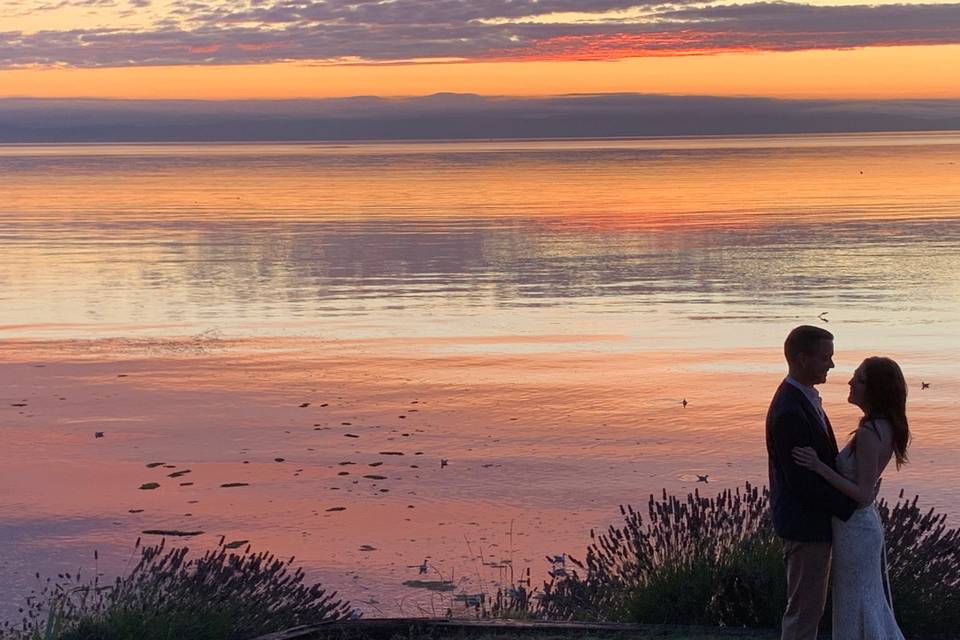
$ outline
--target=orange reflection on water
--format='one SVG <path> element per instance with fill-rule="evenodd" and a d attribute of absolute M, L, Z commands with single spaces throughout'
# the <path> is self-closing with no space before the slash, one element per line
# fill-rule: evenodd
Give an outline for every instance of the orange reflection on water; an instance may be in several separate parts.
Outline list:
<path fill-rule="evenodd" d="M 591 344 L 620 340 L 617 336 L 531 337 L 462 339 L 461 345 L 497 345 L 486 353 L 450 353 L 452 339 L 329 341 L 297 338 L 211 342 L 194 351 L 175 350 L 177 341 L 4 343 L 0 347 L 6 460 L 0 478 L 6 488 L 3 518 L 14 526 L 48 522 L 34 545 L 57 539 L 59 522 L 92 519 L 89 530 L 71 539 L 99 547 L 102 556 L 124 557 L 133 539 L 148 529 L 201 530 L 190 544 L 211 545 L 219 535 L 252 541 L 257 548 L 297 557 L 346 594 L 357 599 L 355 582 L 372 585 L 381 604 L 405 597 L 424 603 L 426 596 L 403 586 L 426 556 L 445 572 L 472 576 L 475 559 L 465 549 L 465 537 L 495 559 L 512 558 L 542 574 L 544 553 L 583 552 L 590 530 L 616 520 L 618 503 L 642 504 L 649 493 L 721 490 L 766 480 L 762 422 L 769 396 L 784 373 L 776 346 L 741 350 L 616 352 L 591 350 Z M 952 462 L 960 446 L 931 396 L 917 396 L 910 409 L 916 432 L 915 464 L 886 482 L 884 491 L 893 495 L 902 485 L 922 493 L 928 504 L 956 509 L 948 487 L 960 478 Z M 823 394 L 839 435 L 855 423 L 856 411 L 844 403 L 846 374 L 864 354 L 844 352 Z M 517 352 L 518 344 L 554 345 L 548 352 Z M 697 474 L 709 474 L 709 486 L 696 484 Z M 159 482 L 158 490 L 138 489 L 145 482 Z M 947 389 L 956 379 L 937 381 Z"/>
<path fill-rule="evenodd" d="M 0 412 L 5 442 L 0 515 L 21 549 L 124 549 L 146 529 L 202 530 L 192 543 L 209 546 L 221 534 L 306 561 L 344 590 L 368 583 L 390 598 L 409 596 L 402 584 L 426 555 L 462 576 L 474 572 L 463 538 L 502 546 L 513 522 L 515 558 L 541 570 L 543 554 L 581 551 L 590 529 L 616 520 L 618 503 L 642 504 L 650 492 L 724 489 L 766 480 L 762 425 L 768 399 L 783 375 L 781 338 L 795 323 L 827 321 L 838 337 L 838 367 L 823 393 L 840 438 L 857 422 L 843 383 L 861 358 L 879 348 L 900 359 L 911 382 L 911 414 L 916 436 L 912 464 L 883 485 L 892 496 L 902 485 L 948 513 L 955 513 L 957 380 L 953 343 L 958 298 L 955 157 L 957 137 L 934 135 L 647 141 L 322 146 L 116 147 L 0 155 L 10 173 L 10 215 L 1 220 L 4 315 L 0 325 Z"/>
<path fill-rule="evenodd" d="M 870 218 L 952 215 L 952 208 L 937 209 L 960 195 L 955 176 L 957 133 L 892 134 L 589 141 L 239 145 L 109 145 L 5 147 L 0 158 L 30 158 L 36 169 L 18 168 L 17 179 L 5 185 L 6 206 L 41 219 L 69 219 L 68 212 L 91 221 L 118 222 L 125 220 L 204 223 L 247 220 L 296 221 L 391 218 L 441 219 L 446 225 L 474 217 L 549 216 L 571 222 L 601 218 L 604 224 L 637 226 L 741 224 L 803 216 L 806 221 Z M 918 202 L 933 205 L 918 212 Z"/>

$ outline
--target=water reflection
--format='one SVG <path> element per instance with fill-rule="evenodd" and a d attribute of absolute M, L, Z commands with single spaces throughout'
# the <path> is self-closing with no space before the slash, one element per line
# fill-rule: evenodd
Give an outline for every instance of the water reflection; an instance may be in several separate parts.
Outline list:
<path fill-rule="evenodd" d="M 924 135 L 705 140 L 398 145 L 0 146 L 3 198 L 0 222 L 0 372 L 3 376 L 3 531 L 19 548 L 0 567 L 12 580 L 0 588 L 0 609 L 27 585 L 44 552 L 60 549 L 50 566 L 73 571 L 101 543 L 101 557 L 128 558 L 130 543 L 146 528 L 197 528 L 256 540 L 259 548 L 297 556 L 351 596 L 358 581 L 391 598 L 427 548 L 463 575 L 473 570 L 461 557 L 463 533 L 499 540 L 516 519 L 518 559 L 535 567 L 542 554 L 580 549 L 590 527 L 606 525 L 619 502 L 642 502 L 649 491 L 687 491 L 692 471 L 708 472 L 718 489 L 764 479 L 761 416 L 783 369 L 778 346 L 792 324 L 823 321 L 838 335 L 838 371 L 823 392 L 837 426 L 856 423 L 843 382 L 861 357 L 879 352 L 897 356 L 910 380 L 933 380 L 933 388 L 910 395 L 915 461 L 887 487 L 920 491 L 930 504 L 955 514 L 957 383 L 955 335 L 960 331 L 960 185 L 956 178 L 960 136 Z M 354 485 L 338 463 L 367 464 L 402 446 L 408 455 L 384 462 L 390 486 Z M 137 490 L 155 459 L 191 469 L 194 485 L 167 484 L 155 493 Z M 251 480 L 244 493 L 224 494 L 221 482 Z M 351 506 L 340 515 L 323 511 L 337 499 Z M 382 553 L 361 555 L 356 546 L 372 541 Z M 376 541 L 369 538 L 384 520 L 395 524 Z"/>
<path fill-rule="evenodd" d="M 145 231 L 133 224 L 81 225 L 60 231 L 16 230 L 8 221 L 2 272 L 3 325 L 29 325 L 51 321 L 126 324 L 135 333 L 138 325 L 182 323 L 186 332 L 202 330 L 212 320 L 229 332 L 234 322 L 274 324 L 348 313 L 357 317 L 396 309 L 427 308 L 436 316 L 455 316 L 465 312 L 498 314 L 512 308 L 565 306 L 593 312 L 638 313 L 652 306 L 688 318 L 761 316 L 782 317 L 813 306 L 847 311 L 871 310 L 860 319 L 868 322 L 877 312 L 892 314 L 909 323 L 948 320 L 960 299 L 960 226 L 955 219 L 920 219 L 878 224 L 872 220 L 659 230 L 604 227 L 600 218 L 592 226 L 568 225 L 564 219 L 519 219 L 504 224 L 490 218 L 426 223 L 413 219 L 310 223 L 247 223 L 242 229 L 223 221 L 176 225 L 177 229 Z M 695 312 L 673 308 L 695 306 Z"/>

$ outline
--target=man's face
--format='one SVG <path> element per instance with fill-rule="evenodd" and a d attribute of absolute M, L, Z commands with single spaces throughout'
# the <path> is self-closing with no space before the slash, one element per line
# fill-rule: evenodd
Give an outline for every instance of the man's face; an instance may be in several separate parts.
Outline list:
<path fill-rule="evenodd" d="M 802 367 L 805 375 L 808 379 L 810 384 L 823 384 L 826 380 L 828 371 L 835 366 L 832 359 L 834 352 L 833 340 L 820 340 L 813 351 L 800 355 Z"/>

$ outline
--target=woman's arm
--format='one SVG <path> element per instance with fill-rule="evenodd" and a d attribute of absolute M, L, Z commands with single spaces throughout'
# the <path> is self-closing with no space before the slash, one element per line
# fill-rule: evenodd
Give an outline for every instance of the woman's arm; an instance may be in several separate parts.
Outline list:
<path fill-rule="evenodd" d="M 793 448 L 792 455 L 797 464 L 810 469 L 822 477 L 838 490 L 862 505 L 871 504 L 876 497 L 876 491 L 879 474 L 879 461 L 881 442 L 877 434 L 870 429 L 862 428 L 857 433 L 856 449 L 857 467 L 857 482 L 851 481 L 833 470 L 817 456 L 811 447 Z"/>
<path fill-rule="evenodd" d="M 805 412 L 800 408 L 790 411 L 784 411 L 778 414 L 767 429 L 767 448 L 790 492 L 797 496 L 807 503 L 825 510 L 843 520 L 847 520 L 857 507 L 858 503 L 833 487 L 823 478 L 809 469 L 796 464 L 791 453 L 793 449 L 812 446 L 812 428 L 821 429 L 820 425 L 811 425 Z"/>

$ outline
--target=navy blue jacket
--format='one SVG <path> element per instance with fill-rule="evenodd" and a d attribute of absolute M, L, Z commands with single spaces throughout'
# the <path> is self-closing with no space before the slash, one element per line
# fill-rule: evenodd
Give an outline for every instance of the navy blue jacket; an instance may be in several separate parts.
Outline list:
<path fill-rule="evenodd" d="M 856 502 L 828 484 L 821 476 L 795 463 L 790 452 L 795 447 L 812 447 L 820 459 L 834 469 L 838 450 L 836 439 L 828 419 L 826 432 L 822 426 L 818 414 L 802 391 L 785 380 L 775 393 L 766 417 L 766 445 L 768 454 L 772 517 L 776 534 L 784 539 L 801 542 L 828 542 L 832 540 L 831 515 L 846 521 L 858 506 Z"/>

